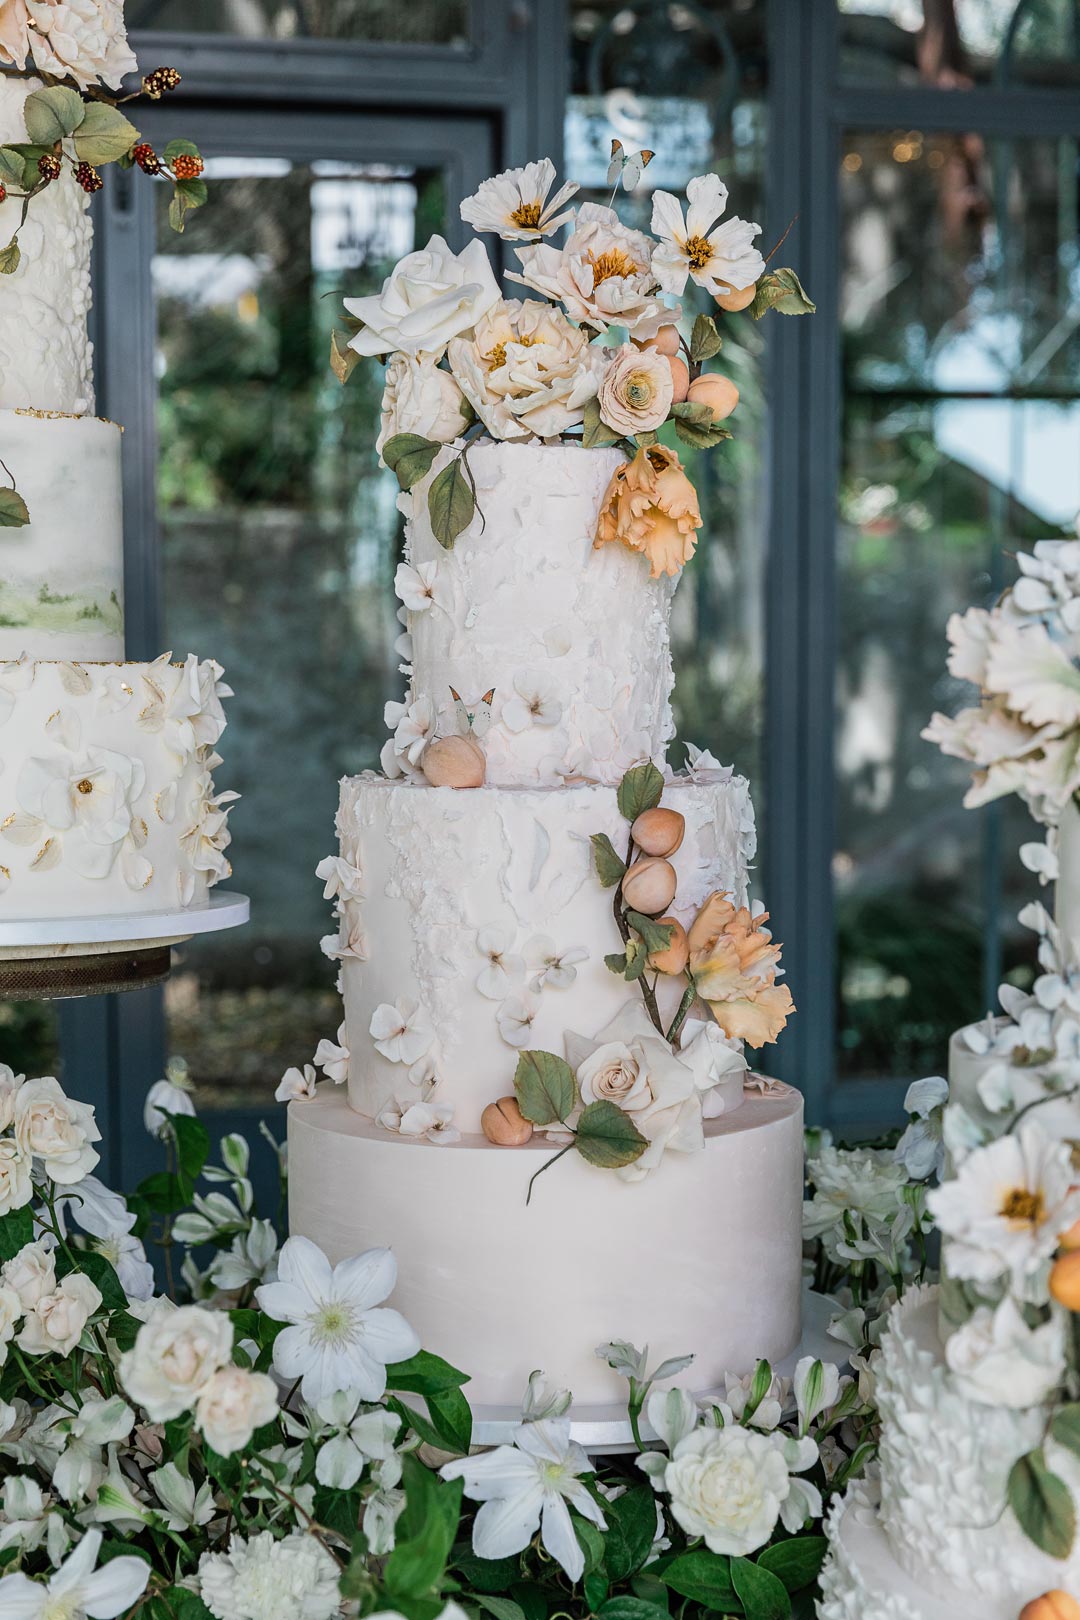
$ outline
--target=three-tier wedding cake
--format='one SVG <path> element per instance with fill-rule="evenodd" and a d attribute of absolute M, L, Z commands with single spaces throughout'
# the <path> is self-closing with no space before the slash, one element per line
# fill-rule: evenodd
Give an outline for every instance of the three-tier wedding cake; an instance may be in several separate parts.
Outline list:
<path fill-rule="evenodd" d="M 397 265 L 378 295 L 348 303 L 351 335 L 335 339 L 335 364 L 343 378 L 359 356 L 387 358 L 380 451 L 402 486 L 406 554 L 397 571 L 408 693 L 389 707 L 384 770 L 341 782 L 337 851 L 318 868 L 338 922 L 324 949 L 339 962 L 345 1022 L 305 1070 L 289 1071 L 290 1224 L 336 1259 L 388 1244 L 400 1263 L 396 1300 L 425 1342 L 471 1372 L 474 1404 L 513 1407 L 536 1365 L 572 1386 L 578 1403 L 619 1401 L 620 1380 L 594 1351 L 615 1333 L 666 1354 L 699 1353 L 684 1381 L 701 1390 L 793 1350 L 800 1337 L 801 1096 L 750 1072 L 742 1048 L 773 1040 L 792 1009 L 765 916 L 748 896 L 756 833 L 747 783 L 695 748 L 677 775 L 664 764 L 672 734 L 669 617 L 672 593 L 703 521 L 674 444 L 704 452 L 729 436 L 722 424 L 739 396 L 728 378 L 702 368 L 722 343 L 711 315 L 680 328 L 676 300 L 690 278 L 729 311 L 803 296 L 791 271 L 767 276 L 749 224 L 722 216 L 727 191 L 714 175 L 690 182 L 687 215 L 667 193 L 654 194 L 653 237 L 622 225 L 612 208 L 571 205 L 572 184 L 552 196 L 553 168 L 547 161 L 496 177 L 461 207 L 464 219 L 515 244 L 525 299 L 505 298 L 478 240 L 457 255 L 438 237 Z M 342 1085 L 315 1088 L 315 1065 Z"/>

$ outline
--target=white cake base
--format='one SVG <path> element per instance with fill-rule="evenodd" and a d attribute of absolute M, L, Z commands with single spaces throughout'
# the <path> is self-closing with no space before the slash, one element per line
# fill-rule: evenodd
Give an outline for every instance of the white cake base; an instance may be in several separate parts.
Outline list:
<path fill-rule="evenodd" d="M 874 1506 L 874 1491 L 858 1482 L 837 1505 L 829 1522 L 830 1556 L 822 1572 L 822 1594 L 817 1611 L 818 1620 L 957 1620 L 984 1610 L 971 1608 L 971 1595 L 935 1579 L 932 1588 L 914 1580 L 895 1560 Z"/>
<path fill-rule="evenodd" d="M 573 1392 L 580 1407 L 625 1403 L 626 1383 L 594 1354 L 596 1346 L 618 1338 L 650 1347 L 650 1361 L 695 1351 L 695 1363 L 678 1381 L 697 1391 L 722 1385 L 725 1371 L 745 1373 L 762 1357 L 779 1362 L 798 1345 L 801 1328 L 802 1097 L 788 1088 L 772 1096 L 748 1095 L 738 1111 L 706 1123 L 706 1148 L 695 1155 L 670 1154 L 646 1180 L 630 1184 L 569 1154 L 537 1181 L 530 1206 L 525 1203 L 528 1179 L 552 1153 L 551 1144 L 538 1138 L 522 1149 L 498 1148 L 475 1136 L 448 1146 L 405 1140 L 382 1131 L 350 1109 L 343 1093 L 323 1086 L 313 1100 L 289 1108 L 290 1229 L 316 1241 L 334 1262 L 379 1245 L 394 1249 L 400 1274 L 393 1302 L 411 1322 L 425 1346 L 471 1375 L 468 1398 L 478 1406 L 517 1407 L 534 1368 Z"/>

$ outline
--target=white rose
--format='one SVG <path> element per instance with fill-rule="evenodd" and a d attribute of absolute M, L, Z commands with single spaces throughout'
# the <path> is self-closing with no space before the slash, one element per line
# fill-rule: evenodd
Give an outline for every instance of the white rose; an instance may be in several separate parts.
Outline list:
<path fill-rule="evenodd" d="M 11 1126 L 14 1116 L 14 1104 L 16 1093 L 25 1080 L 23 1075 L 16 1075 L 9 1066 L 0 1063 L 0 1131 L 5 1131 Z"/>
<path fill-rule="evenodd" d="M 952 1333 L 946 1341 L 946 1361 L 964 1395 L 975 1401 L 1008 1408 L 1027 1408 L 1044 1402 L 1061 1383 L 1066 1368 L 1063 1320 L 1056 1315 L 1036 1329 L 1029 1328 L 1014 1300 L 1007 1295 L 995 1309 L 980 1307 L 964 1325 Z"/>
<path fill-rule="evenodd" d="M 25 0 L 33 24 L 28 33 L 30 51 L 37 69 L 60 78 L 70 77 L 82 88 L 90 87 L 99 80 L 115 89 L 119 87 L 124 74 L 137 71 L 137 61 L 128 44 L 123 15 L 123 0 Z"/>
<path fill-rule="evenodd" d="M 0 1217 L 27 1204 L 33 1195 L 33 1191 L 30 1173 L 31 1161 L 13 1138 L 2 1138 L 0 1142 Z"/>
<path fill-rule="evenodd" d="M 255 1430 L 272 1421 L 278 1414 L 277 1386 L 268 1375 L 229 1365 L 218 1370 L 201 1389 L 195 1403 L 195 1423 L 210 1446 L 221 1455 L 227 1456 L 247 1445 Z"/>
<path fill-rule="evenodd" d="M 415 433 L 433 442 L 448 443 L 464 433 L 469 423 L 461 390 L 453 376 L 428 356 L 417 359 L 402 353 L 396 353 L 390 359 L 385 369 L 380 428 L 375 448 L 380 457 L 386 440 L 399 433 Z"/>
<path fill-rule="evenodd" d="M 653 1099 L 647 1075 L 638 1059 L 624 1042 L 615 1041 L 602 1044 L 577 1069 L 576 1076 L 584 1105 L 601 1100 L 612 1101 L 628 1112 L 645 1107 Z"/>
<path fill-rule="evenodd" d="M 450 339 L 470 328 L 499 300 L 500 291 L 481 241 L 475 239 L 457 256 L 440 235 L 433 236 L 425 248 L 408 254 L 395 266 L 378 295 L 344 301 L 346 310 L 365 324 L 348 346 L 363 357 L 399 352 L 440 358 Z"/>
<path fill-rule="evenodd" d="M 89 1144 L 100 1140 L 101 1134 L 95 1123 L 93 1107 L 68 1099 L 55 1077 L 42 1077 L 25 1081 L 16 1094 L 14 1104 L 14 1136 L 24 1153 L 40 1159 L 49 1178 L 62 1185 L 74 1184 L 92 1171 L 99 1161 L 99 1155 Z"/>
<path fill-rule="evenodd" d="M 622 1180 L 640 1180 L 659 1164 L 665 1151 L 692 1152 L 704 1147 L 701 1101 L 693 1070 L 673 1053 L 667 1041 L 657 1031 L 639 1002 L 631 1002 L 591 1041 L 569 1031 L 565 1037 L 567 1057 L 575 1071 L 584 1104 L 608 1099 L 631 1115 L 634 1125 L 650 1144 L 638 1159 L 617 1172 Z"/>
<path fill-rule="evenodd" d="M 670 1494 L 673 1517 L 690 1537 L 702 1537 L 710 1550 L 717 1554 L 744 1557 L 764 1545 L 770 1538 L 790 1488 L 789 1470 L 773 1438 L 733 1424 L 718 1430 L 702 1426 L 678 1442 L 663 1475 L 664 1489 Z"/>
<path fill-rule="evenodd" d="M 474 333 L 454 340 L 447 351 L 451 367 L 471 405 L 495 439 L 552 437 L 581 422 L 586 402 L 596 395 L 599 380 L 608 364 L 610 351 L 590 345 L 588 337 L 559 310 L 538 301 L 502 300 L 478 322 Z"/>
<path fill-rule="evenodd" d="M 74 1271 L 63 1279 L 55 1291 L 40 1298 L 28 1313 L 17 1339 L 18 1346 L 26 1352 L 38 1355 L 48 1353 L 66 1356 L 78 1343 L 88 1319 L 102 1303 L 101 1293 L 87 1275 Z"/>
<path fill-rule="evenodd" d="M 626 344 L 617 350 L 599 386 L 598 399 L 602 420 L 615 432 L 629 436 L 657 429 L 666 419 L 673 400 L 673 375 L 667 357 L 651 349 L 638 350 L 633 344 Z"/>
<path fill-rule="evenodd" d="M 7 1347 L 14 1335 L 15 1326 L 24 1313 L 23 1305 L 16 1290 L 5 1283 L 0 1283 L 0 1367 L 7 1357 Z"/>
<path fill-rule="evenodd" d="M 191 1408 L 202 1389 L 219 1369 L 228 1363 L 232 1351 L 233 1327 L 227 1315 L 193 1305 L 176 1308 L 163 1300 L 157 1306 L 140 1329 L 133 1347 L 120 1358 L 120 1378 L 129 1395 L 144 1407 L 152 1422 L 168 1421 Z"/>
<path fill-rule="evenodd" d="M 0 1279 L 17 1294 L 24 1311 L 32 1310 L 40 1299 L 54 1291 L 56 1284 L 54 1256 L 41 1239 L 23 1247 L 15 1256 L 0 1267 Z"/>

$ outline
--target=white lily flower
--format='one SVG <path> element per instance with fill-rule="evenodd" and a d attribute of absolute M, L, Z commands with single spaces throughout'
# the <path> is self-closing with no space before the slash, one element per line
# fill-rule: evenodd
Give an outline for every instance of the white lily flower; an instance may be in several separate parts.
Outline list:
<path fill-rule="evenodd" d="M 90 1530 L 60 1567 L 45 1581 L 34 1581 L 20 1571 L 0 1577 L 0 1613 L 12 1620 L 83 1620 L 114 1620 L 128 1611 L 142 1595 L 150 1579 L 151 1567 L 147 1560 L 132 1556 L 122 1556 L 111 1560 L 99 1569 L 95 1567 L 102 1540 L 101 1530 Z"/>
<path fill-rule="evenodd" d="M 273 1359 L 275 1370 L 288 1381 L 301 1377 L 303 1398 L 313 1404 L 340 1389 L 352 1390 L 363 1400 L 379 1401 L 386 1388 L 386 1364 L 410 1359 L 421 1348 L 415 1331 L 395 1309 L 379 1308 L 396 1285 L 397 1263 L 390 1251 L 376 1248 L 332 1267 L 323 1252 L 308 1239 L 295 1235 L 284 1243 L 279 1258 L 277 1282 L 262 1285 L 256 1292 L 257 1305 L 271 1318 L 288 1324 L 275 1341 Z"/>
<path fill-rule="evenodd" d="M 444 1479 L 463 1479 L 465 1495 L 483 1504 L 474 1519 L 472 1545 L 477 1556 L 490 1559 L 506 1557 L 525 1549 L 538 1528 L 543 1546 L 573 1582 L 579 1580 L 584 1570 L 584 1553 L 576 1537 L 567 1504 L 600 1529 L 607 1529 L 604 1514 L 581 1482 L 581 1476 L 595 1471 L 583 1448 L 571 1439 L 569 1416 L 519 1425 L 514 1431 L 513 1445 L 501 1445 L 489 1452 L 452 1461 L 439 1470 Z"/>
<path fill-rule="evenodd" d="M 685 219 L 677 198 L 663 190 L 654 191 L 651 227 L 660 240 L 651 260 L 656 279 L 666 293 L 682 294 L 688 277 L 714 297 L 751 286 L 765 271 L 765 261 L 752 243 L 761 227 L 734 217 L 720 224 L 728 200 L 728 189 L 715 173 L 694 177 L 686 184 L 687 208 Z"/>
<path fill-rule="evenodd" d="M 567 182 L 549 199 L 549 194 L 557 173 L 551 159 L 545 158 L 516 169 L 508 169 L 483 182 L 475 192 L 460 204 L 460 217 L 478 232 L 495 232 L 505 241 L 534 241 L 553 233 L 572 217 L 573 210 L 565 206 L 579 189 L 576 182 Z"/>
<path fill-rule="evenodd" d="M 839 1368 L 832 1362 L 824 1363 L 810 1356 L 800 1359 L 796 1366 L 793 1381 L 793 1390 L 796 1402 L 800 1437 L 806 1435 L 816 1418 L 831 1408 L 839 1398 L 840 1386 Z"/>

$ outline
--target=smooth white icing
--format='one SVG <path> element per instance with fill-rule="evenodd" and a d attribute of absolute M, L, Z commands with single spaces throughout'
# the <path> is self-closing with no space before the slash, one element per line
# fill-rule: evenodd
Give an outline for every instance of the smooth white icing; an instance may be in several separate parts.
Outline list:
<path fill-rule="evenodd" d="M 666 1159 L 645 1181 L 630 1184 L 569 1154 L 538 1180 L 528 1208 L 525 1185 L 552 1150 L 535 1139 L 526 1148 L 497 1148 L 475 1137 L 447 1147 L 386 1136 L 349 1109 L 343 1091 L 328 1086 L 289 1109 L 290 1230 L 312 1237 L 335 1262 L 373 1246 L 390 1245 L 400 1268 L 394 1300 L 428 1347 L 472 1375 L 465 1391 L 472 1403 L 518 1405 L 531 1370 L 540 1367 L 580 1403 L 625 1401 L 627 1385 L 593 1354 L 596 1346 L 620 1337 L 650 1348 L 650 1360 L 694 1351 L 695 1363 L 679 1380 L 697 1391 L 717 1387 L 725 1370 L 747 1372 L 761 1356 L 779 1361 L 799 1342 L 801 1287 L 802 1100 L 797 1091 L 747 1099 L 738 1112 L 707 1123 L 705 1151 Z"/>
<path fill-rule="evenodd" d="M 538 1008 L 527 1045 L 561 1054 L 567 1029 L 591 1037 L 641 992 L 605 967 L 604 956 L 621 948 L 612 913 L 612 891 L 601 886 L 593 869 L 590 835 L 604 831 L 623 854 L 629 833 L 612 788 L 586 784 L 552 789 L 483 788 L 463 791 L 362 777 L 342 781 L 338 825 L 341 853 L 361 874 L 362 898 L 344 900 L 339 939 L 357 938 L 365 960 L 349 954 L 341 959 L 351 1104 L 373 1118 L 393 1094 L 409 1095 L 407 1069 L 376 1051 L 369 1030 L 376 1007 L 407 996 L 420 1003 L 437 1031 L 432 1053 L 440 1080 L 438 1099 L 453 1103 L 457 1128 L 476 1131 L 483 1106 L 511 1090 L 519 1053 L 499 1034 L 497 1001 L 480 994 L 475 982 L 487 962 L 476 940 L 480 929 L 500 924 L 517 953 L 537 934 L 549 936 L 560 951 L 584 947 L 589 953 L 569 987 L 545 986 L 534 998 Z M 748 786 L 742 778 L 719 782 L 676 781 L 665 787 L 663 804 L 686 816 L 685 840 L 672 859 L 680 881 L 672 912 L 687 924 L 710 892 L 725 889 L 744 902 L 756 838 Z M 660 981 L 661 1006 L 672 1017 L 683 989 L 680 981 Z"/>
<path fill-rule="evenodd" d="M 123 549 L 121 487 L 121 431 L 115 424 L 88 416 L 44 417 L 20 411 L 0 410 L 0 457 L 28 507 L 31 521 L 27 526 L 0 530 L 0 659 L 14 659 L 25 651 L 38 658 L 109 661 L 123 658 Z"/>
<path fill-rule="evenodd" d="M 479 512 L 448 552 L 433 536 L 427 508 L 428 485 L 450 458 L 449 450 L 437 456 L 429 476 L 402 499 L 411 516 L 406 527 L 407 559 L 414 565 L 435 563 L 442 602 L 408 616 L 412 648 L 411 696 L 430 698 L 438 712 L 441 735 L 456 730 L 452 688 L 470 705 L 494 687 L 491 727 L 484 740 L 490 784 L 557 782 L 559 769 L 572 766 L 602 782 L 617 783 L 630 764 L 647 757 L 661 759 L 674 731 L 669 700 L 673 684 L 668 633 L 672 581 L 650 579 L 646 560 L 616 544 L 593 550 L 599 508 L 610 479 L 625 457 L 618 451 L 480 441 L 467 454 Z M 508 703 L 539 680 L 560 712 L 557 721 L 512 730 L 503 717 Z"/>
<path fill-rule="evenodd" d="M 26 407 L 79 414 L 93 411 L 92 350 L 86 327 L 91 301 L 90 260 L 92 229 L 87 210 L 89 202 L 66 163 L 60 177 L 34 198 L 18 237 L 21 256 L 17 269 L 0 280 L 0 408 Z M 23 105 L 29 93 L 42 87 L 40 80 L 20 78 L 0 72 L 0 142 L 27 142 Z M 12 196 L 0 204 L 0 248 L 8 244 L 21 218 L 22 201 Z"/>
<path fill-rule="evenodd" d="M 209 887 L 229 870 L 222 851 L 229 841 L 223 806 L 216 803 L 211 771 L 220 762 L 214 748 L 224 726 L 218 666 L 190 658 L 185 666 L 167 663 L 87 664 L 19 661 L 0 664 L 0 916 L 6 919 L 111 915 L 205 905 Z"/>

